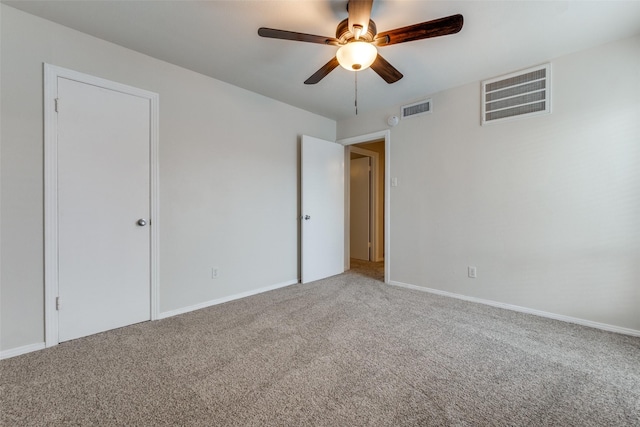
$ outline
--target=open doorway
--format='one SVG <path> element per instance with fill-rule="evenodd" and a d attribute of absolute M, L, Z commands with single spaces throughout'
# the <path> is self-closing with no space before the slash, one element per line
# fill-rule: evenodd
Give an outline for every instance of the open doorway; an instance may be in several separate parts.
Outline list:
<path fill-rule="evenodd" d="M 349 162 L 347 178 L 347 224 L 348 228 L 347 245 L 349 264 L 346 268 L 385 282 L 385 153 L 385 138 L 378 138 L 369 141 L 353 144 L 347 147 Z"/>
<path fill-rule="evenodd" d="M 380 170 L 378 176 L 382 195 L 379 199 L 378 206 L 381 206 L 381 215 L 378 217 L 381 222 L 381 226 L 378 230 L 379 239 L 378 240 L 382 259 L 381 266 L 384 271 L 384 283 L 390 283 L 391 277 L 391 266 L 392 257 L 390 241 L 390 198 L 391 168 L 390 163 L 391 134 L 390 130 L 383 130 L 372 133 L 341 139 L 336 142 L 345 146 L 345 234 L 345 245 L 344 250 L 345 270 L 351 270 L 350 245 L 350 213 L 349 204 L 350 180 L 347 178 L 351 175 L 348 170 L 350 166 L 350 147 L 355 145 L 356 147 L 362 144 L 366 147 L 371 144 L 381 141 L 385 151 L 379 155 Z"/>

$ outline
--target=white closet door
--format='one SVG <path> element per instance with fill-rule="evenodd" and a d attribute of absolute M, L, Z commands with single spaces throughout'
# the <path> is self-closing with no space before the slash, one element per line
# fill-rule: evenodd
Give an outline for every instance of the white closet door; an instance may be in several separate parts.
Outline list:
<path fill-rule="evenodd" d="M 132 324 L 150 319 L 150 229 L 149 225 L 150 199 L 150 101 L 140 97 L 64 78 L 58 76 L 58 232 L 59 288 L 58 337 L 60 342 Z"/>

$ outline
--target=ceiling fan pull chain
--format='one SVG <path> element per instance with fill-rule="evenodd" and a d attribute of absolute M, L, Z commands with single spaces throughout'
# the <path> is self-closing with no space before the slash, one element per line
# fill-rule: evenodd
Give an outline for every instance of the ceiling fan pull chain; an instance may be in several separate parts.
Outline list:
<path fill-rule="evenodd" d="M 357 116 L 358 114 L 358 96 L 357 98 L 358 93 L 358 89 L 357 80 L 358 72 L 356 71 L 354 72 L 355 76 L 355 111 Z"/>

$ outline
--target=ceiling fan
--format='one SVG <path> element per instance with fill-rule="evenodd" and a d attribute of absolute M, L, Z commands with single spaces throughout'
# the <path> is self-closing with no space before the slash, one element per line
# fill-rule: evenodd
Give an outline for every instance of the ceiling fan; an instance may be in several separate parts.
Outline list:
<path fill-rule="evenodd" d="M 258 34 L 263 37 L 322 44 L 340 46 L 335 56 L 303 83 L 308 84 L 315 84 L 320 81 L 339 65 L 349 70 L 356 71 L 363 70 L 370 67 L 389 84 L 393 83 L 401 79 L 403 75 L 379 54 L 376 47 L 382 47 L 405 42 L 454 34 L 460 31 L 463 25 L 463 16 L 458 14 L 387 31 L 378 34 L 374 21 L 370 19 L 373 0 L 349 0 L 347 5 L 348 17 L 338 24 L 335 38 L 262 27 L 258 29 Z"/>

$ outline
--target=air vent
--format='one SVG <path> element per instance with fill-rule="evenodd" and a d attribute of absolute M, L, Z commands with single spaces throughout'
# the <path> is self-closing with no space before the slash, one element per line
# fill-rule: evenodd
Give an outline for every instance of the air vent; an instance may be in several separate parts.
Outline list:
<path fill-rule="evenodd" d="M 488 80 L 482 82 L 483 101 L 482 106 L 482 125 L 486 124 L 534 115 L 547 114 L 551 112 L 550 86 L 550 63 Z"/>
<path fill-rule="evenodd" d="M 406 105 L 401 107 L 401 118 L 404 119 L 410 117 L 414 117 L 425 114 L 431 113 L 431 99 L 427 99 L 412 104 Z"/>

